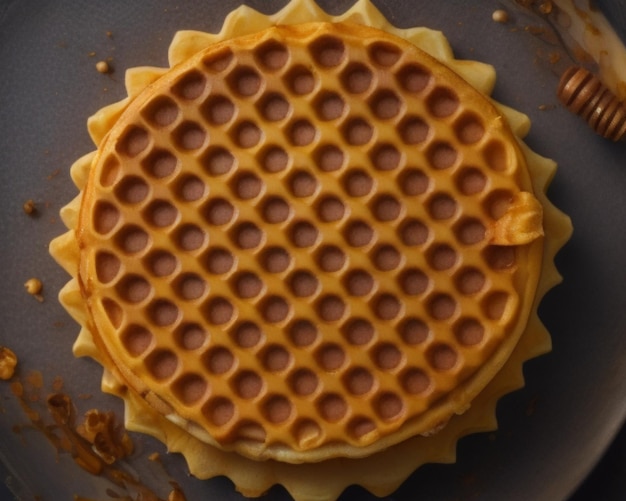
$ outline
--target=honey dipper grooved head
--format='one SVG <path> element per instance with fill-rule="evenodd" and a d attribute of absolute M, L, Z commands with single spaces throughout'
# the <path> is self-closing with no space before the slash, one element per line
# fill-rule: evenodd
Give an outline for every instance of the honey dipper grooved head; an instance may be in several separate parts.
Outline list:
<path fill-rule="evenodd" d="M 312 23 L 287 27 L 279 26 L 210 46 L 170 70 L 132 100 L 100 146 L 84 192 L 79 218 L 80 280 L 89 308 L 95 342 L 131 389 L 164 414 L 208 443 L 253 457 L 295 462 L 367 455 L 414 435 L 431 433 L 467 407 L 509 357 L 524 329 L 531 311 L 543 253 L 542 205 L 535 198 L 525 159 L 514 136 L 493 104 L 448 68 L 404 40 L 373 28 L 341 23 Z"/>
<path fill-rule="evenodd" d="M 558 86 L 557 94 L 562 103 L 571 111 L 585 119 L 591 128 L 604 137 L 614 141 L 618 141 L 626 137 L 626 105 L 622 102 L 601 82 L 599 78 L 584 68 L 574 66 L 569 68 L 563 73 Z"/>

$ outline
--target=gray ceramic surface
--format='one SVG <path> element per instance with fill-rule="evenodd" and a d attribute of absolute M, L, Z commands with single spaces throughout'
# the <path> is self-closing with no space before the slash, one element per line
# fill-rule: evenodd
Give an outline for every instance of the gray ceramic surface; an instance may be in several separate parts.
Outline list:
<path fill-rule="evenodd" d="M 494 97 L 530 115 L 533 123 L 527 142 L 534 150 L 557 161 L 560 166 L 549 193 L 554 203 L 572 217 L 576 233 L 556 261 L 565 281 L 546 296 L 539 312 L 553 335 L 554 351 L 525 365 L 527 387 L 502 399 L 498 407 L 500 427 L 497 433 L 476 435 L 460 440 L 456 465 L 427 465 L 409 478 L 389 500 L 564 500 L 593 466 L 622 423 L 626 410 L 626 271 L 624 264 L 626 201 L 626 143 L 612 145 L 589 131 L 584 123 L 559 106 L 554 92 L 563 61 L 555 66 L 545 57 L 554 47 L 520 27 L 540 22 L 512 8 L 514 2 L 444 0 L 380 1 L 376 3 L 389 20 L 401 27 L 425 25 L 445 32 L 457 56 L 493 63 L 499 73 Z M 48 241 L 64 231 L 57 212 L 76 194 L 68 170 L 73 160 L 93 149 L 85 128 L 85 118 L 104 105 L 124 97 L 123 69 L 139 65 L 165 65 L 168 43 L 177 29 L 218 30 L 225 15 L 240 3 L 232 0 L 170 1 L 0 0 L 0 257 L 2 289 L 0 296 L 0 344 L 12 347 L 20 358 L 20 379 L 37 369 L 44 375 L 42 395 L 51 390 L 53 379 L 61 376 L 68 395 L 93 395 L 89 400 L 76 399 L 79 412 L 94 407 L 122 412 L 120 401 L 100 393 L 100 368 L 89 359 L 74 359 L 70 349 L 78 329 L 55 299 L 68 277 L 47 254 Z M 20 499 L 71 499 L 76 494 L 93 499 L 111 499 L 105 491 L 111 485 L 80 470 L 67 454 L 58 454 L 41 432 L 25 427 L 17 434 L 15 427 L 29 424 L 7 384 L 0 384 L 0 454 L 2 479 Z M 242 500 L 227 479 L 201 481 L 188 477 L 182 458 L 175 455 L 164 457 L 166 470 L 180 483 L 189 500 L 205 499 Z M 148 437 L 133 435 L 138 450 L 126 467 L 164 499 L 169 491 L 168 477 L 145 457 L 153 451 L 165 452 L 163 446 Z M 45 284 L 45 301 L 41 304 L 24 292 L 23 283 L 32 276 L 38 276 Z M 504 5 L 513 10 L 513 23 L 503 26 L 490 20 L 492 11 Z M 92 51 L 100 58 L 112 57 L 115 71 L 109 76 L 95 72 Z M 624 30 L 624 3 L 602 2 L 618 26 Z M 248 4 L 266 13 L 276 11 L 285 1 L 255 1 Z M 349 488 L 342 501 L 375 499 L 360 488 Z M 26 199 L 35 199 L 39 208 L 38 217 L 26 217 L 21 208 Z M 320 5 L 336 14 L 353 2 L 320 0 Z M 275 501 L 289 499 L 281 488 L 274 488 L 264 499 Z"/>

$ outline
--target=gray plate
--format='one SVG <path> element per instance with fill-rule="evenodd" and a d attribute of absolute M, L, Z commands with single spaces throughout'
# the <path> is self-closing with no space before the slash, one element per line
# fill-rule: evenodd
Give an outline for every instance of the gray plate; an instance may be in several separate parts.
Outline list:
<path fill-rule="evenodd" d="M 389 19 L 402 28 L 421 24 L 445 31 L 458 57 L 492 62 L 499 74 L 495 97 L 529 114 L 534 124 L 526 142 L 540 154 L 554 159 L 561 165 L 549 193 L 552 200 L 573 218 L 576 233 L 556 260 L 565 282 L 547 295 L 539 312 L 553 335 L 554 352 L 526 364 L 527 387 L 501 400 L 498 409 L 500 428 L 497 433 L 476 435 L 461 440 L 456 465 L 429 465 L 419 470 L 391 497 L 397 500 L 485 499 L 564 500 L 591 469 L 626 416 L 626 267 L 624 261 L 626 233 L 622 230 L 626 213 L 626 144 L 610 144 L 591 133 L 583 122 L 558 106 L 554 91 L 561 67 L 548 64 L 546 54 L 555 49 L 526 31 L 511 28 L 537 22 L 516 13 L 514 24 L 503 26 L 491 21 L 491 12 L 503 4 L 497 1 L 465 2 L 460 0 L 384 2 L 375 2 Z M 177 29 L 218 30 L 225 15 L 240 2 L 226 0 L 130 2 L 4 0 L 0 2 L 0 243 L 3 291 L 0 297 L 0 342 L 19 353 L 21 380 L 37 369 L 44 375 L 43 396 L 51 390 L 54 377 L 62 377 L 65 391 L 71 395 L 91 394 L 90 400 L 76 399 L 80 412 L 92 407 L 121 411 L 120 401 L 99 392 L 100 368 L 91 360 L 72 358 L 70 348 L 78 329 L 54 298 L 68 277 L 47 255 L 48 240 L 65 231 L 56 214 L 76 194 L 67 169 L 77 157 L 93 149 L 85 128 L 85 118 L 100 107 L 123 97 L 123 69 L 138 65 L 165 65 L 168 42 Z M 22 499 L 71 499 L 74 494 L 106 500 L 107 481 L 86 474 L 65 454 L 58 455 L 39 430 L 14 428 L 29 423 L 6 383 L 0 386 L 0 451 L 6 483 Z M 226 479 L 199 481 L 188 477 L 181 457 L 165 457 L 166 469 L 182 486 L 189 499 L 241 499 Z M 151 438 L 134 435 L 138 453 L 126 466 L 164 499 L 169 491 L 168 477 L 145 457 L 154 450 L 164 452 L 163 447 Z M 33 275 L 44 280 L 46 300 L 40 304 L 24 292 L 23 283 Z M 95 59 L 111 57 L 116 71 L 108 77 L 94 70 Z M 606 1 L 603 6 L 614 13 L 618 26 L 624 29 L 624 3 Z M 39 216 L 31 219 L 22 212 L 22 202 L 31 198 L 39 202 Z M 249 4 L 265 12 L 274 12 L 284 1 L 256 1 Z M 319 4 L 336 14 L 353 2 L 323 0 Z M 359 488 L 350 488 L 341 499 L 374 499 Z M 273 488 L 266 499 L 288 499 L 282 488 Z"/>

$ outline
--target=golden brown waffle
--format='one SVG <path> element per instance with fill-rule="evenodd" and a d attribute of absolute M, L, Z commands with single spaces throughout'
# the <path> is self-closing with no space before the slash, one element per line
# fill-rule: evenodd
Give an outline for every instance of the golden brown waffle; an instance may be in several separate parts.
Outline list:
<path fill-rule="evenodd" d="M 128 429 L 152 434 L 185 456 L 192 474 L 202 479 L 226 474 L 244 494 L 256 497 L 278 481 L 299 501 L 335 499 L 347 485 L 358 483 L 380 496 L 391 493 L 421 463 L 453 461 L 456 440 L 467 433 L 494 429 L 497 398 L 523 385 L 522 362 L 549 349 L 550 341 L 535 312 L 542 295 L 560 279 L 551 261 L 572 231 L 568 219 L 544 197 L 555 164 L 532 153 L 518 139 L 529 130 L 527 118 L 484 97 L 494 85 L 493 69 L 477 62 L 457 61 L 442 35 L 423 28 L 397 30 L 366 0 L 360 0 L 344 14 L 331 17 L 309 0 L 294 0 L 274 16 L 266 16 L 242 6 L 227 17 L 221 33 L 179 32 L 169 50 L 170 69 L 135 68 L 126 72 L 127 99 L 101 110 L 89 120 L 89 130 L 99 151 L 75 162 L 71 174 L 81 193 L 61 214 L 70 231 L 51 243 L 51 252 L 73 277 L 60 294 L 62 303 L 83 327 L 75 345 L 75 354 L 93 356 L 104 366 L 103 389 L 125 398 Z M 315 63 L 310 69 L 318 82 L 311 93 L 295 94 L 294 60 L 293 55 L 307 54 L 306 64 L 326 57 L 313 41 L 325 36 L 340 40 L 345 50 L 338 66 Z M 196 329 L 181 330 L 189 311 L 201 312 L 199 325 L 210 320 L 210 299 L 218 296 L 237 321 L 251 313 L 263 335 L 208 323 L 209 336 Z M 238 411 L 225 427 L 202 427 L 188 411 L 204 420 L 214 386 Z M 272 420 L 267 396 L 283 391 L 292 404 L 305 402 L 312 414 L 303 417 L 296 405 L 283 425 Z M 236 160 L 228 173 L 212 174 L 203 167 L 204 152 L 219 142 Z M 268 272 L 262 249 L 278 239 L 291 259 L 287 270 Z M 350 63 L 363 64 L 372 76 L 372 86 L 361 94 L 342 76 Z M 345 261 L 338 271 L 322 270 L 320 256 L 326 238 L 341 250 Z M 424 69 L 424 88 L 406 97 L 408 81 L 398 71 L 411 61 Z M 311 345 L 301 346 L 308 335 L 293 336 L 294 314 L 305 311 L 318 331 Z M 337 423 L 324 417 L 323 396 L 340 396 L 351 406 Z M 258 247 L 242 250 L 237 226 L 252 222 L 264 236 Z M 372 140 L 362 145 L 350 144 L 349 121 L 360 118 L 373 129 Z M 223 40 L 235 56 L 217 76 L 201 61 L 215 57 Z M 280 322 L 266 322 L 272 294 L 284 297 L 291 317 Z M 304 219 L 318 236 L 312 247 L 296 247 L 293 226 Z M 354 317 L 365 318 L 377 333 L 362 345 L 347 326 Z M 411 241 L 401 229 L 406 218 L 417 218 L 427 229 L 428 239 Z M 356 218 L 373 240 L 360 248 L 350 244 L 349 222 Z M 262 32 L 273 25 L 297 25 L 314 20 L 353 23 L 347 27 L 290 28 Z M 320 300 L 330 294 L 346 305 L 343 318 L 332 320 Z M 381 318 L 380 296 L 383 292 L 403 305 L 395 318 Z M 288 160 L 281 171 L 263 160 L 270 144 L 284 151 Z M 430 327 L 422 343 L 418 329 L 410 336 L 399 328 L 410 318 L 423 319 Z M 398 417 L 386 418 L 381 395 L 396 394 L 403 409 Z M 449 295 L 456 304 L 451 318 L 438 318 L 435 298 Z M 388 67 L 381 51 L 365 49 L 382 45 L 401 47 L 403 55 Z M 374 153 L 384 143 L 401 162 L 387 170 Z M 321 162 L 322 144 L 340 145 L 342 163 Z M 376 428 L 358 437 L 353 417 L 367 413 Z M 179 157 L 173 169 L 153 158 L 160 147 Z M 311 144 L 297 144 L 310 127 L 293 127 L 298 118 L 308 120 L 316 134 Z M 233 207 L 231 221 L 220 227 L 209 219 L 229 214 L 229 205 L 209 205 L 223 199 Z M 88 212 L 98 215 L 99 224 L 115 222 L 109 233 L 97 234 Z M 174 325 L 155 325 L 155 314 L 178 312 Z M 416 367 L 429 377 L 429 389 L 413 394 L 419 387 Z M 257 79 L 261 82 L 258 93 L 241 97 L 241 90 Z M 476 314 L 482 339 L 461 319 Z M 254 127 L 237 127 L 243 122 L 254 124 L 261 134 L 257 144 L 238 149 L 257 135 Z M 491 318 L 502 306 L 495 293 L 509 294 L 501 318 Z M 354 24 L 375 26 L 404 38 L 400 40 Z M 415 113 L 426 125 L 413 128 L 405 118 Z M 345 424 L 346 432 L 337 444 L 327 439 Z M 411 268 L 424 272 L 425 278 L 403 280 Z M 246 400 L 247 392 L 262 379 L 260 395 Z M 457 259 L 449 269 L 439 269 L 447 253 Z M 313 267 L 294 281 L 292 275 L 302 268 L 302 259 Z M 334 369 L 330 344 L 344 364 Z M 314 182 L 292 182 L 304 170 Z M 80 247 L 88 238 L 97 243 L 92 252 Z M 282 58 L 284 46 L 289 54 L 284 66 L 272 69 Z M 207 261 L 213 246 L 227 250 Z M 286 111 L 284 119 L 266 123 L 264 114 L 278 118 Z M 413 43 L 456 72 L 415 49 Z M 231 258 L 231 271 L 216 273 Z M 269 91 L 284 98 L 261 100 Z M 211 360 L 229 369 L 220 375 Z M 137 252 L 124 250 L 124 243 L 138 246 Z M 452 206 L 451 217 L 437 218 Z M 314 378 L 297 377 L 309 369 Z M 322 99 L 334 92 L 342 99 Z M 318 381 L 311 395 L 306 385 Z M 431 406 L 420 414 L 415 405 Z M 457 357 L 452 369 L 444 361 Z M 183 280 L 192 272 L 201 279 Z M 428 401 L 436 390 L 442 398 Z M 478 224 L 462 224 L 474 216 Z M 228 99 L 208 99 L 219 93 Z M 254 419 L 243 420 L 241 410 Z"/>
<path fill-rule="evenodd" d="M 541 266 L 543 216 L 515 138 L 492 104 L 448 69 L 402 39 L 363 26 L 317 23 L 275 28 L 209 47 L 170 71 L 133 100 L 98 149 L 81 207 L 78 240 L 81 252 L 79 277 L 93 323 L 95 341 L 110 357 L 124 380 L 163 414 L 192 423 L 194 433 L 207 441 L 251 455 L 298 461 L 367 454 L 412 435 L 431 432 L 465 408 L 508 358 L 527 322 Z"/>

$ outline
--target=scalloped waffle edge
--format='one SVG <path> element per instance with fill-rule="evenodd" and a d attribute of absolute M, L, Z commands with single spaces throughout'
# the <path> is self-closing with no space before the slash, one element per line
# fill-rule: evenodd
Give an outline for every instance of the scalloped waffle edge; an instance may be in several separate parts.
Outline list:
<path fill-rule="evenodd" d="M 535 194 L 544 207 L 544 226 L 548 237 L 544 241 L 544 263 L 528 325 L 515 350 L 500 372 L 479 395 L 465 413 L 452 418 L 446 426 L 433 436 L 410 438 L 370 457 L 355 459 L 331 459 L 314 464 L 294 465 L 271 460 L 258 462 L 204 443 L 158 413 L 140 397 L 122 383 L 123 378 L 108 371 L 114 366 L 96 349 L 92 339 L 89 322 L 75 277 L 60 293 L 61 301 L 69 312 L 83 327 L 74 347 L 76 356 L 89 355 L 104 365 L 103 390 L 116 394 L 125 399 L 127 428 L 153 435 L 167 444 L 169 450 L 184 453 L 193 474 L 201 479 L 225 474 L 232 479 L 240 491 L 249 496 L 259 495 L 275 483 L 282 483 L 294 497 L 299 500 L 336 498 L 347 485 L 357 482 L 379 496 L 392 491 L 417 467 L 426 462 L 454 462 L 456 441 L 462 436 L 472 432 L 496 429 L 495 406 L 499 397 L 523 385 L 522 362 L 550 350 L 550 338 L 537 316 L 536 309 L 545 292 L 561 280 L 553 264 L 555 254 L 569 237 L 571 230 L 569 220 L 546 199 L 545 192 L 556 168 L 554 163 L 533 153 L 520 141 L 531 172 Z M 341 16 L 329 16 L 311 1 L 294 1 L 272 16 L 265 16 L 247 7 L 240 7 L 228 16 L 220 33 L 216 35 L 194 32 L 178 32 L 170 48 L 169 57 L 171 67 L 183 61 L 208 45 L 230 37 L 258 31 L 276 24 L 297 24 L 304 21 L 350 21 L 375 27 L 407 39 L 451 68 L 484 94 L 490 94 L 496 76 L 490 66 L 479 63 L 455 60 L 443 35 L 424 28 L 397 30 L 369 2 L 361 1 Z M 133 97 L 169 69 L 159 68 L 135 68 L 127 71 L 126 84 L 129 98 L 102 109 L 89 120 L 89 131 L 96 145 L 100 143 Z M 51 253 L 73 277 L 79 253 L 73 232 L 78 223 L 79 196 L 62 210 L 62 219 L 70 231 L 51 242 Z M 520 139 L 529 129 L 529 121 L 525 116 L 509 108 L 496 104 Z M 90 153 L 76 162 L 70 172 L 75 183 L 81 190 L 85 185 L 94 155 Z M 325 478 L 321 486 L 318 478 Z"/>

